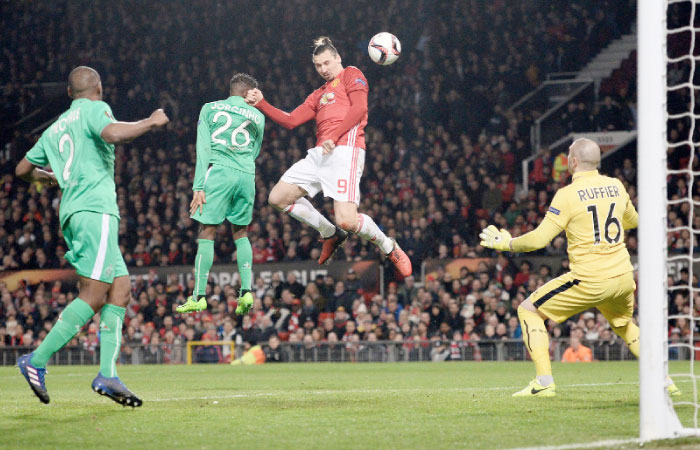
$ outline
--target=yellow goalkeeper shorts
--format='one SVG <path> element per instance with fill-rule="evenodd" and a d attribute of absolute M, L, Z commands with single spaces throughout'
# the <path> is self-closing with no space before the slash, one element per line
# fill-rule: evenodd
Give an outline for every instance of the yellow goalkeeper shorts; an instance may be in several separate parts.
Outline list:
<path fill-rule="evenodd" d="M 624 326 L 632 317 L 634 309 L 634 294 L 636 287 L 632 271 L 614 278 L 598 280 L 579 280 L 570 272 L 548 282 L 531 294 L 530 299 L 535 307 L 546 316 L 559 323 L 580 312 L 595 307 L 606 317 L 613 327 Z"/>

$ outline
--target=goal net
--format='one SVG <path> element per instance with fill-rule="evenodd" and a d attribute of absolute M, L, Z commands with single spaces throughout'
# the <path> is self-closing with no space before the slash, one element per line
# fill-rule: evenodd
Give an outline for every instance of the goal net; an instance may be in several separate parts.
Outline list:
<path fill-rule="evenodd" d="M 700 295 L 697 279 L 700 260 L 700 250 L 696 251 L 700 238 L 700 207 L 700 187 L 695 185 L 694 175 L 700 175 L 700 159 L 695 155 L 700 142 L 700 129 L 696 127 L 700 111 L 696 106 L 696 97 L 700 92 L 700 73 L 696 74 L 696 65 L 700 59 L 700 0 L 638 0 L 638 150 L 639 262 L 640 382 L 640 439 L 645 440 L 700 435 L 698 424 L 698 389 L 694 358 L 700 355 L 700 346 L 696 339 L 696 328 L 700 323 Z M 673 401 L 666 393 L 666 375 L 671 376 L 684 393 Z M 669 364 L 669 355 L 680 361 Z"/>

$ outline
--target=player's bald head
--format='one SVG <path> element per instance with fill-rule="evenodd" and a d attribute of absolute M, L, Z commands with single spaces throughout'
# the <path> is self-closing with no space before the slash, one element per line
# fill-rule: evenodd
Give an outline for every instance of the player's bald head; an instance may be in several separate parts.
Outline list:
<path fill-rule="evenodd" d="M 601 153 L 600 148 L 596 142 L 586 138 L 580 138 L 575 140 L 571 146 L 570 145 L 571 156 L 577 159 L 579 165 L 582 170 L 593 170 L 597 168 L 601 159 Z"/>
<path fill-rule="evenodd" d="M 98 72 L 91 68 L 86 66 L 80 66 L 73 69 L 70 73 L 68 79 L 68 87 L 70 96 L 75 99 L 88 97 L 101 91 L 100 84 L 101 80 Z"/>

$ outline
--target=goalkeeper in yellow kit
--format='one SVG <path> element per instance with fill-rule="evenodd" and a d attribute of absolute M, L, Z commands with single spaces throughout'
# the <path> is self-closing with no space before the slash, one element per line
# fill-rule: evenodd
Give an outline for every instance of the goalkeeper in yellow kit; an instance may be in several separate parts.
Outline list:
<path fill-rule="evenodd" d="M 580 312 L 595 307 L 604 315 L 617 335 L 623 338 L 635 356 L 639 355 L 639 329 L 632 319 L 634 307 L 634 292 L 636 288 L 631 261 L 624 240 L 624 230 L 638 227 L 638 214 L 621 182 L 617 179 L 601 175 L 596 170 L 600 161 L 600 149 L 596 143 L 588 139 L 578 139 L 569 147 L 568 168 L 574 177 L 571 184 L 558 190 L 543 220 L 535 230 L 514 239 L 506 229 L 499 230 L 492 225 L 484 229 L 480 235 L 482 246 L 501 251 L 528 252 L 543 248 L 562 231 L 566 232 L 571 271 L 548 282 L 534 292 L 517 309 L 525 344 L 536 367 L 536 378 L 524 389 L 513 394 L 514 397 L 551 397 L 557 395 L 549 357 L 549 337 L 544 321 L 548 318 L 560 323 Z M 668 378 L 668 390 L 671 395 L 681 394 L 679 390 Z"/>

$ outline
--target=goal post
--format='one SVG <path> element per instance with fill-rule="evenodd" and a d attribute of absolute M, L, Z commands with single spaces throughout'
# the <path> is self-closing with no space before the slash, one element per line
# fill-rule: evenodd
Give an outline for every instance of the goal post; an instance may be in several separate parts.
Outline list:
<path fill-rule="evenodd" d="M 638 230 L 639 252 L 639 267 L 638 286 L 640 338 L 639 375 L 640 383 L 640 439 L 647 440 L 667 438 L 676 436 L 681 427 L 672 405 L 665 391 L 665 380 L 668 369 L 667 345 L 665 340 L 667 315 L 666 244 L 666 179 L 666 132 L 666 1 L 640 0 L 638 4 L 638 150 L 638 181 L 638 204 L 640 216 Z"/>
<path fill-rule="evenodd" d="M 669 146 L 667 139 L 667 99 L 668 91 L 675 88 L 692 87 L 692 71 L 689 80 L 683 80 L 683 85 L 667 86 L 667 39 L 674 31 L 667 30 L 667 12 L 669 4 L 684 1 L 692 7 L 687 30 L 694 35 L 693 20 L 697 0 L 638 0 L 638 7 L 638 181 L 638 204 L 640 217 L 638 231 L 639 253 L 639 281 L 638 286 L 640 337 L 639 375 L 640 411 L 640 439 L 644 441 L 693 435 L 698 435 L 698 428 L 684 428 L 677 415 L 673 403 L 666 392 L 666 378 L 668 374 L 668 324 L 667 247 L 667 182 L 668 170 L 666 153 Z M 689 105 L 686 112 L 677 116 L 694 119 L 693 106 Z M 685 58 L 693 61 L 694 36 L 688 54 Z M 692 272 L 692 253 L 681 258 L 687 260 Z M 690 347 L 691 369 L 694 355 L 691 339 Z M 691 388 L 691 394 L 696 398 L 696 391 Z M 692 176 L 691 170 L 685 172 Z"/>

